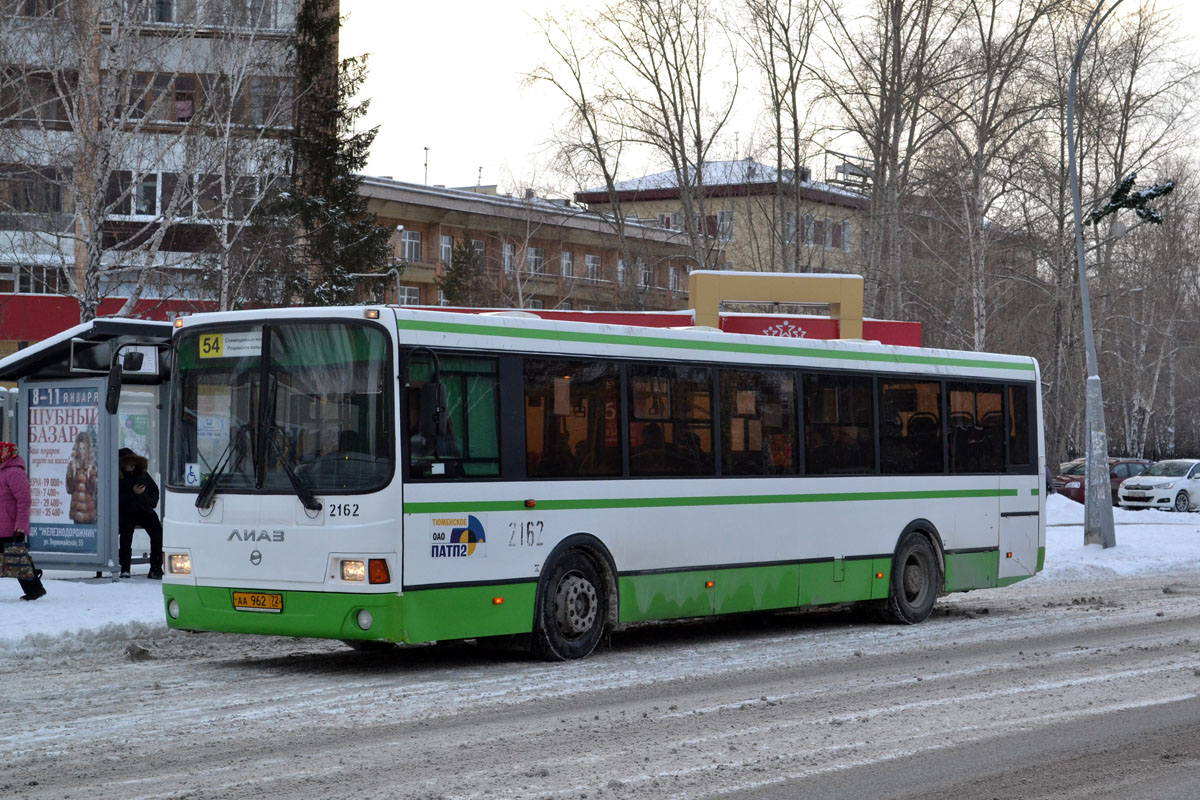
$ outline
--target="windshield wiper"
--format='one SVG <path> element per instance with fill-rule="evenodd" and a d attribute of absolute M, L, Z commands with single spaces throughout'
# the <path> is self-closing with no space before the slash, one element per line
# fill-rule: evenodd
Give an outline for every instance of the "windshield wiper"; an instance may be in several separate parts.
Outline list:
<path fill-rule="evenodd" d="M 215 466 L 201 486 L 195 504 L 197 508 L 210 509 L 217 491 L 219 478 L 225 473 L 232 455 L 236 452 L 237 460 L 233 466 L 235 470 L 239 468 L 245 456 L 245 450 L 243 442 L 249 431 L 249 425 L 242 425 L 237 428 L 236 432 L 218 459 Z"/>
<path fill-rule="evenodd" d="M 267 438 L 274 454 L 292 485 L 297 496 L 308 511 L 319 512 L 323 506 L 321 502 L 317 500 L 311 490 L 296 473 L 279 446 L 276 441 L 276 434 L 282 434 L 281 428 L 273 426 L 269 431 Z"/>

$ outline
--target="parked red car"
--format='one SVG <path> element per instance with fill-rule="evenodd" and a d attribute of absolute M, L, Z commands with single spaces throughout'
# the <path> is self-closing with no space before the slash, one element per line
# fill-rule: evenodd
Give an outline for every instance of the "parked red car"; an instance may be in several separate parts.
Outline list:
<path fill-rule="evenodd" d="M 1085 482 L 1086 460 L 1081 458 L 1060 466 L 1059 474 L 1054 476 L 1053 480 L 1055 491 L 1076 502 L 1085 503 Z M 1108 462 L 1110 477 L 1110 492 L 1113 504 L 1118 505 L 1117 491 L 1121 482 L 1127 478 L 1139 475 L 1155 462 L 1147 459 L 1123 458 L 1110 458 Z"/>

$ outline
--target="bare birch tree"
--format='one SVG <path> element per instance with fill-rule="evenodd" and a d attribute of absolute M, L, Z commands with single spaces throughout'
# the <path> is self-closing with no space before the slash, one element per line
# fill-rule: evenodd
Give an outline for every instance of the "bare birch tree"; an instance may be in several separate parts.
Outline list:
<path fill-rule="evenodd" d="M 869 155 L 871 178 L 870 232 L 866 257 L 866 307 L 893 319 L 903 317 L 906 303 L 902 275 L 902 212 L 915 157 L 940 130 L 946 115 L 935 115 L 931 107 L 941 86 L 958 78 L 959 65 L 951 60 L 951 47 L 963 18 L 963 5 L 955 0 L 869 0 L 866 17 L 857 23 L 837 0 L 823 2 L 824 37 L 821 62 L 812 72 L 821 87 L 823 99 L 839 111 L 845 131 L 855 136 Z"/>
<path fill-rule="evenodd" d="M 704 168 L 729 120 L 737 90 L 732 42 L 725 37 L 725 51 L 731 54 L 724 68 L 734 67 L 732 84 L 722 84 L 712 60 L 719 60 L 718 32 L 707 0 L 619 0 L 599 12 L 592 32 L 602 44 L 601 52 L 611 71 L 614 86 L 623 88 L 608 99 L 617 109 L 625 131 L 624 139 L 645 146 L 670 167 L 682 208 L 683 226 L 695 265 L 712 266 L 717 252 L 715 227 L 707 213 Z"/>
<path fill-rule="evenodd" d="M 1014 217 L 1007 206 L 1008 196 L 1018 188 L 1031 129 L 1042 121 L 1046 103 L 1036 90 L 1035 71 L 1031 69 L 1048 16 L 1054 12 L 1059 0 L 967 0 L 965 23 L 955 49 L 964 71 L 959 80 L 945 84 L 934 110 L 941 118 L 938 147 L 931 147 L 918 157 L 924 168 L 927 207 L 937 215 L 939 223 L 949 226 L 961 244 L 954 250 L 960 271 L 950 308 L 952 313 L 965 302 L 969 310 L 964 344 L 979 351 L 989 347 L 989 323 L 999 295 L 1012 275 L 1002 272 L 998 249 L 1012 250 L 1024 238 L 1013 234 Z"/>
<path fill-rule="evenodd" d="M 811 129 L 804 81 L 813 34 L 819 18 L 819 0 L 744 0 L 744 12 L 749 24 L 742 30 L 750 61 L 758 71 L 768 108 L 769 126 L 775 170 L 775 193 L 771 197 L 768 218 L 771 222 L 767 251 L 755 261 L 796 273 L 809 266 L 801 247 L 800 227 L 804 209 L 801 187 L 807 173 L 805 161 L 809 154 L 807 144 Z"/>
<path fill-rule="evenodd" d="M 605 73 L 599 48 L 591 45 L 590 24 L 581 29 L 575 27 L 568 13 L 561 15 L 547 14 L 538 24 L 554 58 L 553 65 L 540 65 L 526 76 L 527 83 L 549 85 L 567 104 L 564 129 L 558 133 L 554 144 L 559 169 L 573 180 L 576 186 L 583 187 L 594 181 L 601 181 L 608 198 L 608 209 L 619 247 L 626 261 L 632 262 L 625 230 L 625 217 L 621 207 L 621 196 L 616 187 L 625 141 L 623 127 L 618 108 L 610 100 L 617 90 L 609 84 L 613 78 Z"/>
<path fill-rule="evenodd" d="M 1129 174 L 1137 171 L 1148 184 L 1163 176 L 1160 167 L 1182 150 L 1194 109 L 1195 63 L 1171 36 L 1170 17 L 1145 2 L 1130 15 L 1109 21 L 1087 54 L 1080 73 L 1078 154 L 1085 208 L 1097 206 Z M 1065 455 L 1080 451 L 1082 440 L 1083 361 L 1080 345 L 1078 284 L 1074 260 L 1065 141 L 1065 80 L 1087 9 L 1072 6 L 1058 11 L 1049 27 L 1051 50 L 1039 73 L 1049 111 L 1023 151 L 1027 165 L 1021 203 L 1025 224 L 1038 248 L 1040 275 L 1046 281 L 1045 340 L 1037 349 L 1047 390 L 1047 439 L 1049 452 Z M 1114 215 L 1098 229 L 1088 227 L 1089 275 L 1093 283 L 1093 312 L 1102 372 L 1115 368 L 1113 352 L 1133 344 L 1126 335 L 1114 335 L 1114 323 L 1124 317 L 1137 292 L 1129 293 L 1118 258 L 1127 251 L 1118 236 L 1128 222 Z M 1143 402 L 1124 392 L 1108 398 L 1110 406 Z M 1122 420 L 1110 414 L 1110 428 L 1123 438 Z M 1153 327 L 1160 323 L 1143 317 L 1143 324 Z"/>

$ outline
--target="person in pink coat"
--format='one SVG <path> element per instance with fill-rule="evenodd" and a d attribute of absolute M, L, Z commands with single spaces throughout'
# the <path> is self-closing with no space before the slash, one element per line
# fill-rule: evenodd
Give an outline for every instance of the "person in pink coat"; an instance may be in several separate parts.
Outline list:
<path fill-rule="evenodd" d="M 28 555 L 27 543 L 30 526 L 30 485 L 23 460 L 18 456 L 15 444 L 0 441 L 0 574 L 6 577 L 17 577 L 25 593 L 21 599 L 28 601 L 35 600 L 45 595 L 46 591 L 40 579 L 41 571 L 36 569 Z"/>

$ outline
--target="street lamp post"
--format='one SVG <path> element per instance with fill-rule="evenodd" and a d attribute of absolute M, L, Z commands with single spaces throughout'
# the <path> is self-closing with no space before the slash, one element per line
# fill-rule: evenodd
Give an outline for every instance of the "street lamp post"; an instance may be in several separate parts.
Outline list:
<path fill-rule="evenodd" d="M 1071 69 L 1067 103 L 1067 127 L 1069 171 L 1074 218 L 1077 264 L 1079 274 L 1086 355 L 1086 408 L 1087 442 L 1085 478 L 1085 544 L 1101 544 L 1104 549 L 1116 545 L 1112 511 L 1103 401 L 1097 355 L 1094 342 L 1084 243 L 1080 185 L 1076 154 L 1075 99 L 1079 68 L 1084 52 L 1099 28 L 1123 0 L 1117 0 L 1105 11 L 1106 0 L 1100 0 L 1090 15 L 1079 42 Z"/>

